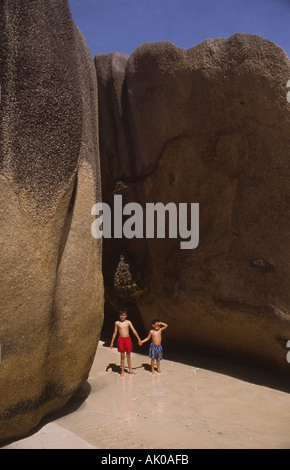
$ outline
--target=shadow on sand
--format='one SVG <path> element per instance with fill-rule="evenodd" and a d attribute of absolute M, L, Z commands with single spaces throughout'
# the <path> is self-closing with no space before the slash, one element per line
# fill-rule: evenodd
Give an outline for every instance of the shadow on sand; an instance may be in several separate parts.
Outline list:
<path fill-rule="evenodd" d="M 106 372 L 109 372 L 107 371 L 112 370 L 113 373 L 121 374 L 121 366 L 115 363 L 109 363 L 106 368 Z M 132 370 L 134 371 L 142 368 L 145 370 L 151 372 L 151 367 L 149 363 L 142 363 L 142 365 L 134 367 L 133 365 Z M 127 367 L 125 364 L 124 371 L 124 372 L 129 374 L 128 369 L 127 371 Z"/>
<path fill-rule="evenodd" d="M 254 384 L 290 393 L 290 364 L 289 367 L 289 374 L 277 370 L 272 367 L 266 368 L 264 364 L 254 362 L 252 358 L 247 358 L 241 355 L 227 354 L 200 348 L 193 348 L 192 345 L 179 344 L 175 343 L 175 347 L 165 340 L 163 343 L 164 351 L 164 359 L 170 361 L 200 368 L 233 377 Z M 46 415 L 34 429 L 24 437 L 28 437 L 37 432 L 48 423 L 63 417 L 76 411 L 79 407 L 83 405 L 91 390 L 90 384 L 86 381 L 60 410 Z M 135 338 L 132 338 L 133 348 L 134 354 L 147 354 L 149 350 L 143 347 L 139 347 Z M 117 374 L 121 374 L 121 368 L 119 364 L 113 363 L 109 363 L 105 370 L 111 370 Z M 134 369 L 144 368 L 146 371 L 151 372 L 150 360 L 148 356 L 148 363 L 143 363 Z M 101 347 L 110 347 L 110 343 L 111 337 L 107 337 L 103 335 L 100 339 L 105 342 Z M 24 438 L 22 437 L 1 444 L 0 447 L 16 441 Z M 125 368 L 125 373 L 129 372 Z"/>
<path fill-rule="evenodd" d="M 202 348 L 193 347 L 192 345 L 180 344 L 176 342 L 174 346 L 165 340 L 162 342 L 164 350 L 164 359 L 170 361 L 201 368 L 233 377 L 254 384 L 290 393 L 290 363 L 289 366 L 289 374 L 283 370 L 279 370 L 270 366 L 265 368 L 265 364 L 258 361 L 254 361 L 252 357 L 247 357 L 244 355 L 224 353 Z M 134 354 L 138 354 L 147 355 L 149 347 L 139 347 L 134 337 L 132 337 L 133 349 Z M 103 347 L 109 347 L 111 338 L 103 334 L 100 339 L 104 342 Z M 149 355 L 148 358 L 148 364 L 143 363 L 141 367 L 148 371 L 151 371 Z M 115 363 L 116 372 L 120 370 Z"/>

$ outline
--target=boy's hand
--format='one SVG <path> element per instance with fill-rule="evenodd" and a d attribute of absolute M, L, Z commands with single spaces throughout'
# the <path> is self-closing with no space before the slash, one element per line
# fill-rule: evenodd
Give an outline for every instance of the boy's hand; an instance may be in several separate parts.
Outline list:
<path fill-rule="evenodd" d="M 139 342 L 138 340 L 138 345 L 141 346 L 142 346 L 143 342 L 140 340 Z"/>

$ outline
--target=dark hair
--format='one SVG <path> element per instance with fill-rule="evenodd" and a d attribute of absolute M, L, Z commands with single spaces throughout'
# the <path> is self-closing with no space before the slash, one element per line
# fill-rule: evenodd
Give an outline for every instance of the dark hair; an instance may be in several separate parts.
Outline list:
<path fill-rule="evenodd" d="M 127 310 L 125 309 L 120 309 L 119 311 L 119 315 L 123 314 L 127 314 Z"/>
<path fill-rule="evenodd" d="M 156 319 L 152 321 L 152 325 L 155 325 L 153 324 L 160 322 L 158 321 L 160 320 Z"/>

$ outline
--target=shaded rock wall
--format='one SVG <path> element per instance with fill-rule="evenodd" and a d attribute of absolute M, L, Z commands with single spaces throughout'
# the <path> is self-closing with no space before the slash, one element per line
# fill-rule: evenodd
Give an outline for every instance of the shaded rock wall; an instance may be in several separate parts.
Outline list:
<path fill-rule="evenodd" d="M 0 440 L 22 435 L 36 425 L 45 414 L 62 406 L 71 396 L 87 376 L 95 354 L 103 319 L 103 283 L 101 269 L 101 244 L 91 236 L 91 207 L 101 196 L 98 144 L 97 87 L 94 63 L 84 38 L 72 21 L 68 2 L 55 0 L 26 2 L 13 0 L 0 3 L 1 33 L 1 52 L 0 81 L 1 85 L 0 202 L 0 247 L 1 253 L 0 276 L 1 317 L 0 338 L 2 354 L 0 368 Z"/>
<path fill-rule="evenodd" d="M 192 347 L 199 345 L 260 361 L 264 364 L 288 368 L 286 343 L 290 336 L 290 270 L 289 207 L 290 195 L 289 132 L 290 116 L 286 84 L 290 76 L 290 63 L 286 54 L 276 45 L 258 36 L 237 33 L 228 39 L 207 40 L 192 49 L 183 50 L 168 42 L 148 43 L 138 47 L 130 57 L 117 53 L 97 55 L 95 59 L 99 92 L 101 169 L 104 191 L 103 200 L 112 204 L 114 194 L 122 194 L 124 202 L 137 201 L 144 207 L 147 202 L 200 203 L 200 239 L 198 249 L 180 250 L 180 239 L 160 239 L 104 240 L 104 271 L 108 311 L 124 300 L 119 294 L 122 279 L 117 280 L 119 262 L 125 256 L 127 265 L 140 281 L 139 293 L 131 296 L 126 285 L 127 299 L 139 312 L 146 329 L 150 327 L 152 319 L 156 317 L 170 324 L 165 337 L 176 345 L 188 343 Z"/>

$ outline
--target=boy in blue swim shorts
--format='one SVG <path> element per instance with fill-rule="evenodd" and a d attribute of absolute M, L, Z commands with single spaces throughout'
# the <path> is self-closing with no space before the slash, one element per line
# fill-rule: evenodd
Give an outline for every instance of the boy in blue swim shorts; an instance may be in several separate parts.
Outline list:
<path fill-rule="evenodd" d="M 160 366 L 160 362 L 163 356 L 163 351 L 161 343 L 161 332 L 169 326 L 165 323 L 161 322 L 158 320 L 153 320 L 152 324 L 152 328 L 147 337 L 140 343 L 142 344 L 147 341 L 151 338 L 151 342 L 149 350 L 149 356 L 151 359 L 151 368 L 152 374 L 155 374 L 154 365 L 155 359 L 157 366 L 157 372 L 161 374 Z"/>

